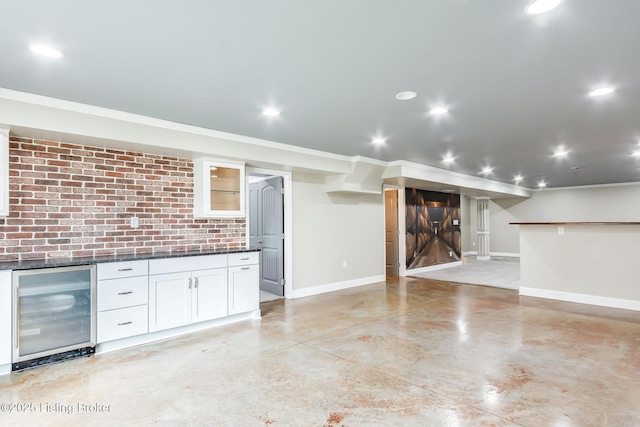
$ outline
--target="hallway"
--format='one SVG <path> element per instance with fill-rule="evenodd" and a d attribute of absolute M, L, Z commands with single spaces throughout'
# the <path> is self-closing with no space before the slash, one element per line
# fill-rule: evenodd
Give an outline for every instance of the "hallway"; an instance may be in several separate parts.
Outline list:
<path fill-rule="evenodd" d="M 640 313 L 517 296 L 517 291 L 459 284 L 410 277 L 295 300 L 282 300 L 261 304 L 263 319 L 242 322 L 138 347 L 0 377 L 0 402 L 71 405 L 75 412 L 2 413 L 2 425 L 108 425 L 319 426 L 640 426 Z M 78 413 L 77 402 L 108 404 L 110 410 L 99 413 Z"/>
<path fill-rule="evenodd" d="M 414 269 L 447 263 L 451 262 L 460 261 L 460 259 L 452 248 L 442 239 L 436 236 L 428 242 L 424 248 L 411 263 L 408 267 L 408 269 Z"/>

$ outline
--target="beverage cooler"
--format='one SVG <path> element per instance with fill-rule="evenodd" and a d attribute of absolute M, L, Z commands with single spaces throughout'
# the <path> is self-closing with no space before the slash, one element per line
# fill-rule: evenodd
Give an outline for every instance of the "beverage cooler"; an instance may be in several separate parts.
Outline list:
<path fill-rule="evenodd" d="M 96 331 L 96 290 L 95 265 L 13 271 L 13 278 L 13 371 L 80 356 L 87 356 L 95 353 Z"/>

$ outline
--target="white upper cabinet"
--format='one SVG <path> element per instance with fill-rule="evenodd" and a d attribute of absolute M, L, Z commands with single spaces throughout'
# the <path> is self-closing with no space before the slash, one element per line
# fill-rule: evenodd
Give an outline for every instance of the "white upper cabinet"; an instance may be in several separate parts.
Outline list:
<path fill-rule="evenodd" d="M 245 216 L 245 167 L 244 163 L 219 162 L 211 159 L 201 158 L 194 160 L 194 218 L 232 218 Z"/>
<path fill-rule="evenodd" d="M 9 131 L 4 129 L 0 129 L 0 217 L 9 216 Z"/>

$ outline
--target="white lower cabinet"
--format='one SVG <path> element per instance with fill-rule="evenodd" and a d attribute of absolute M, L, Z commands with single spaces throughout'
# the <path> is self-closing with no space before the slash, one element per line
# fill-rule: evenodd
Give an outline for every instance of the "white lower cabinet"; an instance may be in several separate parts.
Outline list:
<path fill-rule="evenodd" d="M 228 268 L 229 282 L 229 303 L 228 307 L 229 315 L 242 313 L 259 309 L 259 265 L 254 264 L 252 265 L 231 266 Z"/>
<path fill-rule="evenodd" d="M 181 257 L 158 258 L 145 261 L 134 261 L 98 264 L 98 343 L 181 327 L 192 324 L 222 318 L 231 315 L 259 311 L 259 254 L 255 252 Z"/>
<path fill-rule="evenodd" d="M 169 273 L 149 276 L 149 295 L 150 299 L 149 316 L 149 328 L 150 332 L 182 326 L 197 322 L 223 317 L 227 315 L 227 268 L 216 268 L 191 272 Z"/>
<path fill-rule="evenodd" d="M 137 306 L 111 310 L 98 313 L 97 319 L 98 323 L 98 342 L 100 343 L 128 337 L 138 335 L 144 334 L 148 332 L 148 305 Z"/>
<path fill-rule="evenodd" d="M 142 260 L 98 264 L 97 271 L 97 343 L 101 343 L 148 333 L 148 302 L 149 298 L 148 287 L 148 261 Z"/>
<path fill-rule="evenodd" d="M 0 271 L 0 356 L 0 366 L 11 364 L 12 360 L 12 344 L 11 340 L 12 334 L 12 271 L 8 270 L 4 271 Z"/>
<path fill-rule="evenodd" d="M 199 271 L 195 273 L 194 288 L 192 291 L 192 321 L 204 321 L 227 316 L 228 313 L 227 308 L 227 273 L 226 268 Z"/>

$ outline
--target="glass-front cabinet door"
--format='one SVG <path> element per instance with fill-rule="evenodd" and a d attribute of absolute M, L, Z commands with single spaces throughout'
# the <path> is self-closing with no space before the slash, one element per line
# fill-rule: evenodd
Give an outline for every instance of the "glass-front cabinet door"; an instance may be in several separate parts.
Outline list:
<path fill-rule="evenodd" d="M 194 217 L 202 218 L 245 217 L 245 167 L 243 163 L 237 163 L 219 162 L 214 160 L 201 158 L 194 161 Z"/>

